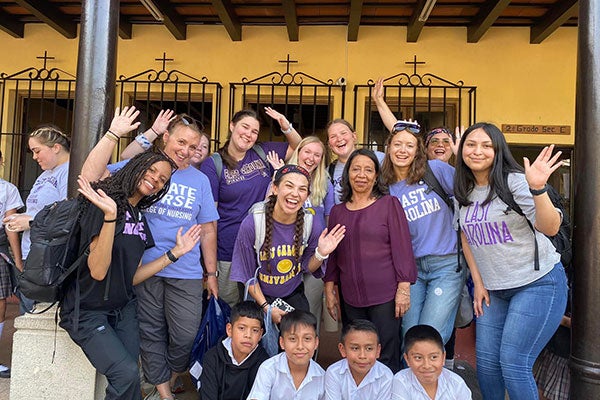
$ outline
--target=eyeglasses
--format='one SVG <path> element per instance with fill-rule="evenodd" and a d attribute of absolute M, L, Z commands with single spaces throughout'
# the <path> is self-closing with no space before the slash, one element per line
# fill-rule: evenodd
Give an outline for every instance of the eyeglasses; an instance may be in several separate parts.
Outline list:
<path fill-rule="evenodd" d="M 395 123 L 393 127 L 392 132 L 393 133 L 404 130 L 406 130 L 411 133 L 416 135 L 420 133 L 420 125 L 416 122 L 410 121 L 406 121 L 402 120 Z"/>
<path fill-rule="evenodd" d="M 451 140 L 448 138 L 441 139 L 437 138 L 432 138 L 429 142 L 428 144 L 430 144 L 434 146 L 439 146 L 437 145 L 443 144 L 444 146 L 448 146 L 451 144 Z"/>

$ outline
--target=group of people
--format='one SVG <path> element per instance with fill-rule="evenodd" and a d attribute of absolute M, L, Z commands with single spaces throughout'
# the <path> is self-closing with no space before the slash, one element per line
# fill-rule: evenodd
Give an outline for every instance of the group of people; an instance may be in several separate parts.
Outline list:
<path fill-rule="evenodd" d="M 327 166 L 327 147 L 317 136 L 301 137 L 284 115 L 267 106 L 264 112 L 278 124 L 287 142 L 257 142 L 261 124 L 255 110 L 237 111 L 229 125 L 229 137 L 222 147 L 209 157 L 207 137 L 193 117 L 163 109 L 147 132 L 140 133 L 121 154 L 122 162 L 108 164 L 119 140 L 140 126 L 135 107 L 118 108 L 108 130 L 90 153 L 79 175 L 81 248 L 89 247 L 87 267 L 79 270 L 60 306 L 61 325 L 81 348 L 98 371 L 108 377 L 107 399 L 140 399 L 139 360 L 145 381 L 154 387 L 145 399 L 170 399 L 183 387 L 179 376 L 187 371 L 189 355 L 202 313 L 203 289 L 234 307 L 226 338 L 206 356 L 206 364 L 226 364 L 203 369 L 202 390 L 218 390 L 202 398 L 283 398 L 309 392 L 301 398 L 322 398 L 329 389 L 351 394 L 373 381 L 383 398 L 442 398 L 465 384 L 442 368 L 446 354 L 443 347 L 452 335 L 457 308 L 468 268 L 474 283 L 474 311 L 477 318 L 477 372 L 484 399 L 503 399 L 506 389 L 513 400 L 538 398 L 532 371 L 533 363 L 560 323 L 566 301 L 566 281 L 559 257 L 546 235 L 556 234 L 562 218 L 547 196 L 547 179 L 561 164 L 551 145 L 523 168 L 516 163 L 500 130 L 490 123 L 477 123 L 455 137 L 447 128 L 436 128 L 424 136 L 417 121 L 398 121 L 383 99 L 383 84 L 380 79 L 373 90 L 375 103 L 389 134 L 384 153 L 356 148 L 358 136 L 349 122 L 337 118 L 327 125 L 328 146 L 336 160 Z M 70 142 L 58 129 L 45 127 L 30 134 L 29 146 L 43 171 L 26 200 L 26 213 L 16 214 L 22 204 L 9 183 L 3 211 L 6 239 L 0 239 L 0 253 L 10 245 L 18 269 L 27 255 L 29 221 L 47 204 L 65 198 Z M 311 360 L 316 349 L 324 295 L 328 314 L 344 323 L 339 353 L 345 358 L 325 372 Z M 279 327 L 281 354 L 268 360 L 259 343 L 265 311 Z M 500 199 L 510 192 L 526 217 L 513 211 Z M 466 265 L 459 263 L 457 226 Z M 533 245 L 539 245 L 539 268 L 534 268 Z M 248 374 L 227 379 L 230 367 Z M 30 310 L 33 302 L 21 296 L 22 311 Z M 445 194 L 431 189 L 431 175 Z M 422 391 L 422 397 L 407 396 L 411 390 Z M 19 247 L 17 231 L 24 234 Z"/>

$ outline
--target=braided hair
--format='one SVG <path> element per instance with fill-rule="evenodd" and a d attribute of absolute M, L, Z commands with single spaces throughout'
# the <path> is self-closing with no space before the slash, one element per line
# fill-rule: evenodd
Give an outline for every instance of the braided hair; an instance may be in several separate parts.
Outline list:
<path fill-rule="evenodd" d="M 268 200 L 265 204 L 265 239 L 260 251 L 266 253 L 269 261 L 271 260 L 271 252 L 273 228 L 274 223 L 273 214 L 274 208 L 278 197 L 274 194 L 269 196 Z M 305 212 L 302 206 L 297 212 L 296 216 L 294 238 L 294 246 L 296 250 L 294 256 L 294 266 L 298 264 L 303 251 L 302 246 L 304 227 L 304 218 Z M 273 186 L 279 186 L 285 173 L 277 173 L 273 181 Z M 267 262 L 267 272 L 270 274 L 272 270 L 271 263 Z M 310 187 L 310 176 L 307 171 L 305 176 L 308 175 L 309 185 Z M 285 169 L 285 166 L 279 170 Z M 296 172 L 287 172 L 291 174 Z"/>
<path fill-rule="evenodd" d="M 167 156 L 161 152 L 148 151 L 137 155 L 133 158 L 119 171 L 103 180 L 90 184 L 94 190 L 101 189 L 117 203 L 117 219 L 121 220 L 124 216 L 129 204 L 128 200 L 136 191 L 139 183 L 147 171 L 153 164 L 164 161 L 169 163 L 174 172 L 177 168 L 176 164 Z M 159 200 L 168 192 L 170 185 L 170 177 L 162 188 L 157 193 L 143 197 L 137 205 L 140 210 L 144 210 Z M 79 196 L 85 209 L 92 203 L 82 195 Z"/>

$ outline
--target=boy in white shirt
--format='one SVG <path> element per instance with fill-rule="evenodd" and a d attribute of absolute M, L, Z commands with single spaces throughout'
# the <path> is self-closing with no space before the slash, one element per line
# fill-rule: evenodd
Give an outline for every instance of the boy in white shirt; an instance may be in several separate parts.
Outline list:
<path fill-rule="evenodd" d="M 324 400 L 324 371 L 312 358 L 318 346 L 319 340 L 317 334 L 317 319 L 309 312 L 296 309 L 282 317 L 280 325 L 280 334 L 279 343 L 284 352 L 268 359 L 260 366 L 253 386 L 247 400 Z"/>
<path fill-rule="evenodd" d="M 410 368 L 399 371 L 393 378 L 392 389 L 392 400 L 428 400 L 432 399 L 439 400 L 467 400 L 472 398 L 471 392 L 462 378 L 453 372 L 444 368 L 445 354 L 442 337 L 436 329 L 428 325 L 416 325 L 409 329 L 404 338 L 404 345 L 405 349 L 404 358 Z"/>
<path fill-rule="evenodd" d="M 390 397 L 393 374 L 387 366 L 377 361 L 381 350 L 377 329 L 373 323 L 367 320 L 357 319 L 344 326 L 338 348 L 343 359 L 331 365 L 327 370 L 325 376 L 325 391 L 327 400 L 350 400 L 389 399 Z"/>

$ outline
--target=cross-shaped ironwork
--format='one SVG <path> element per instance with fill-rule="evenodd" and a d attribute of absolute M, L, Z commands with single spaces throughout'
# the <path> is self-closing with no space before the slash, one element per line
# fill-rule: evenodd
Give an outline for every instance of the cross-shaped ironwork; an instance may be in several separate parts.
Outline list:
<path fill-rule="evenodd" d="M 163 57 L 161 58 L 157 58 L 154 60 L 158 61 L 162 61 L 162 70 L 165 71 L 166 71 L 166 62 L 169 61 L 174 61 L 174 59 L 172 58 L 167 58 L 166 56 L 166 52 L 163 52 Z"/>
<path fill-rule="evenodd" d="M 43 69 L 46 69 L 47 64 L 47 60 L 51 60 L 55 59 L 55 57 L 47 56 L 47 52 L 45 49 L 43 56 L 38 56 L 35 58 L 39 59 L 43 59 Z"/>
<path fill-rule="evenodd" d="M 281 63 L 285 63 L 286 65 L 286 73 L 290 74 L 289 73 L 289 68 L 291 63 L 298 63 L 298 60 L 290 60 L 290 56 L 291 55 L 287 54 L 287 59 L 285 60 L 280 60 L 277 62 Z"/>
<path fill-rule="evenodd" d="M 417 57 L 418 56 L 414 55 L 413 61 L 408 61 L 404 63 L 408 65 L 413 65 L 413 74 L 416 75 L 416 73 L 417 65 L 421 64 L 425 64 L 425 62 L 419 61 L 417 61 Z"/>

